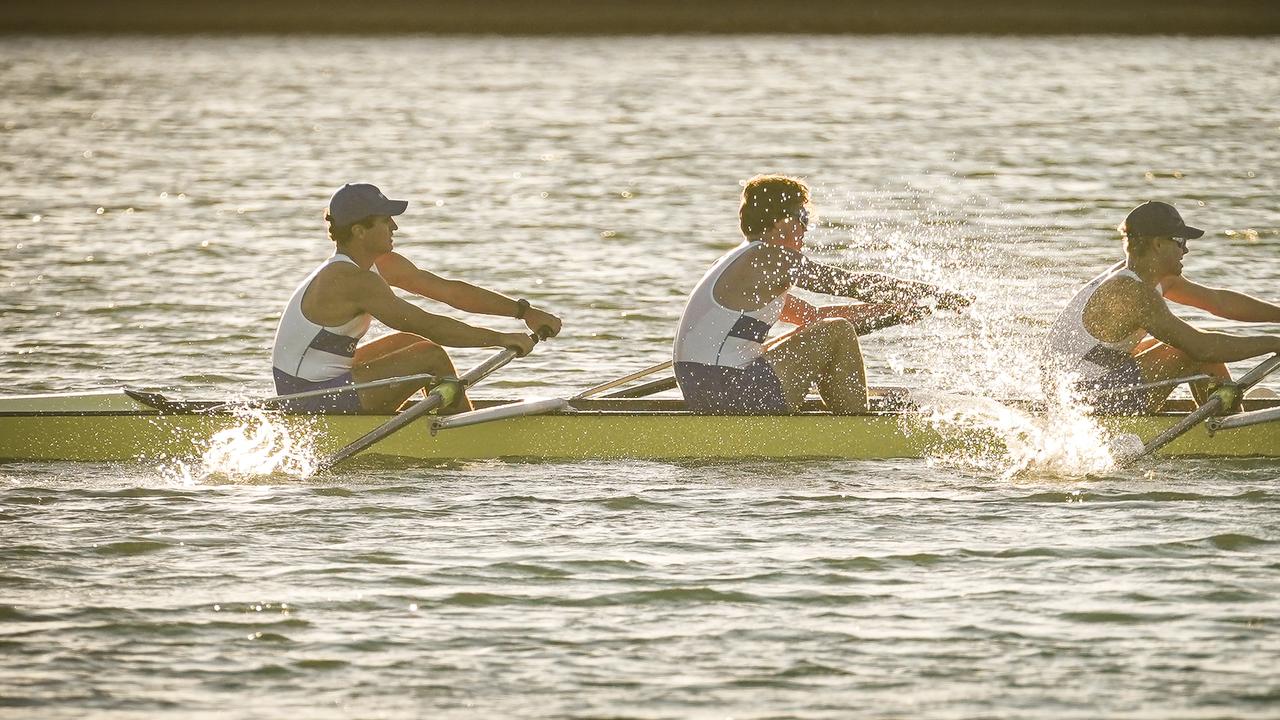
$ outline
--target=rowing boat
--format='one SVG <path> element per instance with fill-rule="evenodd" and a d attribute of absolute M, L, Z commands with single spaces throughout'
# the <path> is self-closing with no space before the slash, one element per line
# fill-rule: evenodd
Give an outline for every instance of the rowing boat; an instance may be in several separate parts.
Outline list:
<path fill-rule="evenodd" d="M 782 416 L 714 416 L 689 413 L 679 399 L 580 399 L 556 404 L 551 411 L 441 429 L 431 421 L 414 424 L 366 452 L 427 460 L 506 458 L 545 459 L 674 459 L 678 458 L 803 457 L 870 459 L 935 457 L 960 449 L 966 452 L 997 452 L 1005 442 L 994 428 L 945 426 L 927 412 L 887 409 L 883 401 L 874 398 L 871 413 L 839 417 L 821 411 L 816 404 L 800 413 Z M 378 414 L 324 415 L 261 414 L 248 418 L 244 410 L 213 402 L 178 402 L 156 395 L 134 397 L 120 389 L 93 392 L 0 397 L 0 461 L 119 461 L 198 456 L 221 433 L 264 421 L 293 438 L 306 440 L 318 455 L 334 451 L 386 423 L 391 416 Z M 1161 449 L 1161 454 L 1179 456 L 1280 457 L 1280 422 L 1262 422 L 1212 434 L 1208 427 L 1198 427 Z M 1178 424 L 1192 409 L 1190 401 L 1173 400 L 1157 415 L 1138 417 L 1098 417 L 1098 425 L 1110 434 L 1131 433 L 1148 438 Z M 1245 410 L 1280 414 L 1280 400 L 1248 400 Z M 476 400 L 479 410 L 516 407 L 516 401 Z M 1012 400 L 1007 405 L 1034 416 L 1034 403 Z"/>

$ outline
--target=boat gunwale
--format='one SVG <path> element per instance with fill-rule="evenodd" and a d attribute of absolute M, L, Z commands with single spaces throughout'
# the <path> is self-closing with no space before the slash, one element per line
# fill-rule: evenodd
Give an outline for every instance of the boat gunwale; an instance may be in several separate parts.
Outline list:
<path fill-rule="evenodd" d="M 567 417 L 580 416 L 635 416 L 753 418 L 813 418 L 820 417 L 843 418 L 892 418 L 917 417 L 929 414 L 916 408 L 874 409 L 865 413 L 836 415 L 824 410 L 818 402 L 810 401 L 802 411 L 793 413 L 699 413 L 685 409 L 683 400 L 675 398 L 595 399 L 572 401 L 568 409 L 542 413 L 543 416 Z M 210 401 L 171 401 L 171 405 L 165 408 L 140 406 L 136 409 L 112 409 L 0 410 L 0 417 L 9 418 L 42 417 L 216 417 L 236 416 L 248 409 L 256 409 L 280 417 L 317 419 L 332 418 L 391 418 L 395 413 L 361 411 L 336 413 L 281 412 L 271 408 L 222 407 L 215 412 L 206 412 L 225 403 Z M 1144 415 L 1090 414 L 1093 418 L 1104 419 L 1147 417 L 1152 418 L 1183 417 L 1194 408 L 1190 400 L 1176 399 L 1169 402 L 1160 412 Z M 1027 399 L 1007 399 L 998 401 L 1022 410 L 1043 411 L 1043 402 Z M 1280 407 L 1280 399 L 1267 399 L 1244 400 L 1244 410 L 1249 411 Z M 474 399 L 476 409 L 486 409 L 521 402 L 521 399 Z"/>

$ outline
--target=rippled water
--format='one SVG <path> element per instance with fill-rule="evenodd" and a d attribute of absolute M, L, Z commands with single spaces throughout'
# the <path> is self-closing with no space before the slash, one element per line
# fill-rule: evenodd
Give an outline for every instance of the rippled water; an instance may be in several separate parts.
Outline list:
<path fill-rule="evenodd" d="M 1000 396 L 1032 394 L 1034 344 L 1073 287 L 1117 254 L 1114 226 L 1140 199 L 1171 200 L 1208 233 L 1186 261 L 1192 276 L 1274 299 L 1277 279 L 1280 51 L 1270 40 L 888 38 L 398 39 L 0 39 L 0 170 L 0 307 L 9 342 L 0 356 L 0 387 L 22 392 L 132 383 L 197 397 L 266 394 L 273 322 L 297 279 L 328 251 L 319 213 L 334 185 L 365 178 L 412 202 L 398 244 L 430 268 L 542 302 L 565 315 L 565 335 L 498 373 L 479 395 L 571 391 L 665 358 L 685 292 L 734 237 L 738 181 L 761 170 L 805 174 L 819 193 L 822 253 L 852 265 L 944 282 L 979 296 L 972 311 L 868 337 L 873 382 Z M 404 717 L 431 716 L 658 717 L 1275 717 L 1280 707 L 1278 466 L 1263 461 L 1161 461 L 1097 477 L 1059 464 L 1021 472 L 944 457 L 910 462 L 467 463 L 437 467 L 364 459 L 324 480 L 194 474 L 141 464 L 0 465 L 0 703 L 16 715 Z M 1187 311 L 1210 328 L 1240 329 Z M 486 353 L 460 352 L 462 367 Z"/>

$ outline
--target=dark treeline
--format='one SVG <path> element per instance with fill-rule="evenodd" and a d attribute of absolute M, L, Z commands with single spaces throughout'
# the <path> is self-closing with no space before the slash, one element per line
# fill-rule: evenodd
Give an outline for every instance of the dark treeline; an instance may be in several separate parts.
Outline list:
<path fill-rule="evenodd" d="M 771 33 L 915 33 L 1072 34 L 1076 33 L 1222 35 L 1280 35 L 1280 0 L 807 0 L 800 2 L 781 0 L 205 0 L 1 0 L 0 33 L 473 33 L 536 34 Z"/>

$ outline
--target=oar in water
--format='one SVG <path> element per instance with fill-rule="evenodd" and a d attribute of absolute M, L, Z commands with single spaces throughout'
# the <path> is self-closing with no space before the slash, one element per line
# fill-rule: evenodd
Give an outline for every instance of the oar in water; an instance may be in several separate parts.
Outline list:
<path fill-rule="evenodd" d="M 1205 421 L 1233 405 L 1248 389 L 1260 382 L 1268 375 L 1280 367 L 1280 353 L 1276 353 L 1256 366 L 1237 381 L 1225 384 L 1213 392 L 1207 401 L 1176 425 L 1159 434 L 1143 446 L 1140 452 L 1116 459 L 1120 466 L 1127 465 L 1158 450 Z"/>
<path fill-rule="evenodd" d="M 465 390 L 494 371 L 508 363 L 518 355 L 517 349 L 507 348 L 492 356 L 456 380 L 446 380 L 435 387 L 425 398 L 368 433 L 349 444 L 318 464 L 316 473 L 328 470 L 337 464 L 383 440 L 432 410 L 450 404 Z M 536 343 L 550 334 L 549 329 L 545 328 L 530 336 Z"/>

